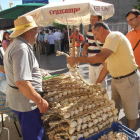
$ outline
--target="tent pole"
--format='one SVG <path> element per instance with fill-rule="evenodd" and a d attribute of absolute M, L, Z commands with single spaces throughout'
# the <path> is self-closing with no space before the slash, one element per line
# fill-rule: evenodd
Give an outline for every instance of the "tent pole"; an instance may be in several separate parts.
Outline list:
<path fill-rule="evenodd" d="M 68 36 L 69 46 L 69 53 L 70 51 L 70 41 L 69 30 L 68 21 L 66 16 L 67 27 L 68 32 Z"/>

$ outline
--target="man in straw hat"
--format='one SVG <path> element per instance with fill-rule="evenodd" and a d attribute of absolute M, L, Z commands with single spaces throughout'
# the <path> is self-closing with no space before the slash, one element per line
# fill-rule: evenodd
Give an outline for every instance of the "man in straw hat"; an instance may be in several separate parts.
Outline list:
<path fill-rule="evenodd" d="M 33 52 L 32 47 L 35 43 L 37 35 L 37 26 L 35 22 L 32 17 L 33 16 L 22 16 L 24 17 L 20 17 L 14 21 L 15 29 L 15 30 L 10 36 L 11 38 L 15 38 L 13 42 L 11 43 L 6 52 L 4 58 L 4 67 L 6 74 L 8 86 L 6 91 L 6 95 L 7 105 L 17 114 L 21 127 L 22 134 L 24 140 L 43 140 L 45 139 L 44 132 L 43 123 L 41 119 L 41 113 L 46 113 L 49 107 L 48 103 L 39 95 L 42 91 L 42 79 L 38 63 L 35 57 Z"/>

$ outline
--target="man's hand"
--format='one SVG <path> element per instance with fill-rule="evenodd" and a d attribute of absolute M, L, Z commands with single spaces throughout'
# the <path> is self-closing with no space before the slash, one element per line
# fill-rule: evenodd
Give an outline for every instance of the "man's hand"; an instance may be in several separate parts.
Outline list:
<path fill-rule="evenodd" d="M 76 57 L 67 57 L 67 61 L 72 67 L 76 62 Z"/>
<path fill-rule="evenodd" d="M 38 107 L 40 111 L 40 113 L 46 113 L 48 111 L 49 107 L 49 105 L 47 101 L 42 98 L 40 103 L 37 104 Z"/>
<path fill-rule="evenodd" d="M 86 56 L 87 55 L 87 51 L 82 51 L 81 54 L 82 56 Z"/>

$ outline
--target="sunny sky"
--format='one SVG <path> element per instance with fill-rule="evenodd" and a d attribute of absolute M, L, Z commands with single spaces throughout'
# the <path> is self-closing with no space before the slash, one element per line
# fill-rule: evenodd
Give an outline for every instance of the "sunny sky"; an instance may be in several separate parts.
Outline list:
<path fill-rule="evenodd" d="M 0 0 L 0 5 L 1 3 L 2 10 L 8 9 L 9 7 L 9 2 L 11 1 L 13 3 L 12 7 L 18 5 L 22 4 L 22 0 Z M 63 0 L 49 0 L 49 3 L 54 2 L 58 2 Z"/>

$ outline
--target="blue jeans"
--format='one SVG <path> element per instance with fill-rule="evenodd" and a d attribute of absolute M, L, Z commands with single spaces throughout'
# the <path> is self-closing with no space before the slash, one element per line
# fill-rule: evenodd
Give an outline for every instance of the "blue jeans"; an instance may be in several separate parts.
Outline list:
<path fill-rule="evenodd" d="M 23 136 L 23 140 L 45 140 L 45 136 L 44 132 L 43 121 L 41 119 L 41 115 L 38 108 L 32 111 L 26 112 L 21 112 L 13 110 L 12 111 L 16 114 L 17 114 L 19 121 L 19 122 L 21 126 L 21 131 Z"/>

